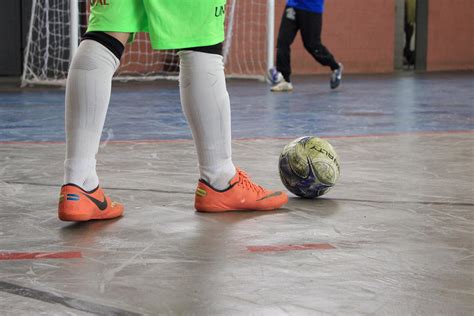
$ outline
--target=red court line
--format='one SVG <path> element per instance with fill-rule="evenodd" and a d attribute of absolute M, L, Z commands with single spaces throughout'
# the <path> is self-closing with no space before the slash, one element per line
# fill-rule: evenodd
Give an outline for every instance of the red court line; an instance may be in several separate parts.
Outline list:
<path fill-rule="evenodd" d="M 0 260 L 18 260 L 41 259 L 65 259 L 82 258 L 82 252 L 7 252 L 1 253 L 0 251 Z"/>
<path fill-rule="evenodd" d="M 299 250 L 325 250 L 334 249 L 337 248 L 327 243 L 322 243 L 320 244 L 307 244 L 291 245 L 293 244 L 287 245 L 273 245 L 251 246 L 247 246 L 248 251 L 253 253 L 272 252 L 290 251 Z"/>
<path fill-rule="evenodd" d="M 378 138 L 389 137 L 412 136 L 432 136 L 464 134 L 474 134 L 474 130 L 449 130 L 447 131 L 429 131 L 407 132 L 372 134 L 346 135 L 325 135 L 319 137 L 326 139 L 341 139 L 364 138 Z M 115 140 L 107 141 L 107 143 L 114 144 L 134 144 L 173 143 L 192 142 L 192 139 L 145 139 L 143 140 Z M 59 144 L 65 144 L 65 141 L 0 141 L 0 145 L 36 145 Z M 282 137 L 266 137 L 244 138 L 236 138 L 232 141 L 248 141 L 271 140 L 292 140 L 298 137 L 305 136 L 319 136 L 317 135 L 300 135 L 302 136 Z M 102 146 L 105 142 L 101 142 Z"/>

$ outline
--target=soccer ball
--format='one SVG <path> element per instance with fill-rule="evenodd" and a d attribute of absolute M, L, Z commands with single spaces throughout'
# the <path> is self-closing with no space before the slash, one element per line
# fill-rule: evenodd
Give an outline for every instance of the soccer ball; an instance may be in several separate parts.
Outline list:
<path fill-rule="evenodd" d="M 338 156 L 332 146 L 325 140 L 311 136 L 304 136 L 292 141 L 284 147 L 279 159 L 279 171 L 282 182 L 289 191 L 298 196 L 305 198 L 315 198 L 328 192 L 336 183 L 340 174 L 340 169 Z"/>

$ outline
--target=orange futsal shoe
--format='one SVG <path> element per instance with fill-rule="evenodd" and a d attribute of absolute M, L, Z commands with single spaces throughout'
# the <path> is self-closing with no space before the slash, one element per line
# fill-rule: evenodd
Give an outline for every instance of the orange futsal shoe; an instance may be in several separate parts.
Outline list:
<path fill-rule="evenodd" d="M 252 182 L 245 172 L 237 168 L 236 174 L 230 182 L 230 187 L 224 190 L 220 191 L 213 188 L 203 180 L 199 180 L 195 195 L 195 207 L 198 212 L 215 212 L 238 211 L 246 210 L 249 211 L 262 211 L 278 209 L 288 202 L 288 197 L 285 193 L 278 191 L 276 192 L 270 191 Z"/>
<path fill-rule="evenodd" d="M 60 220 L 67 221 L 86 221 L 96 219 L 110 219 L 118 217 L 123 214 L 123 205 L 112 201 L 109 197 L 105 196 L 102 190 L 99 186 L 95 189 L 91 191 L 86 191 L 74 184 L 64 184 L 61 189 L 59 198 L 58 215 Z"/>

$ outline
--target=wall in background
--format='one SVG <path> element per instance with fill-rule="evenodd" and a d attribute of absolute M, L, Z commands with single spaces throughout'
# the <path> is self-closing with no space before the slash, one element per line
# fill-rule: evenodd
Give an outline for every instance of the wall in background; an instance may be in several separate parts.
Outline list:
<path fill-rule="evenodd" d="M 428 8 L 428 29 L 427 52 L 427 71 L 448 70 L 474 70 L 474 0 L 430 0 Z"/>
<path fill-rule="evenodd" d="M 322 40 L 324 45 L 329 48 L 338 61 L 344 63 L 346 72 L 357 73 L 380 73 L 393 71 L 394 65 L 395 7 L 395 0 L 345 0 L 343 1 L 326 1 L 323 22 Z M 292 47 L 292 65 L 294 74 L 329 73 L 329 68 L 318 65 L 303 47 L 301 38 L 298 34 Z M 281 18 L 286 1 L 277 0 L 276 17 L 276 31 L 275 36 L 277 36 Z"/>
<path fill-rule="evenodd" d="M 31 6 L 32 0 L 0 0 L 2 1 L 0 13 L 0 36 L 2 43 L 0 46 L 0 76 L 20 76 L 22 71 L 23 56 L 23 52 L 26 45 L 26 38 L 29 21 L 29 17 L 31 13 Z"/>
<path fill-rule="evenodd" d="M 379 73 L 390 72 L 394 70 L 395 51 L 396 0 L 354 0 L 334 1 L 327 1 L 323 21 L 322 41 L 343 64 L 347 73 Z M 474 0 L 429 0 L 427 36 L 426 67 L 428 71 L 474 69 Z M 0 34 L 2 41 L 0 48 L 0 76 L 10 75 L 17 76 L 21 75 L 23 54 L 32 0 L 2 0 L 2 10 L 0 10 Z M 304 48 L 299 33 L 292 47 L 293 74 L 329 73 L 329 69 L 316 63 Z M 256 51 L 238 51 L 230 56 L 230 68 L 234 59 L 239 60 L 248 59 L 253 69 L 262 69 L 265 59 L 264 46 Z M 286 0 L 276 0 L 275 42 Z M 240 41 L 253 40 L 257 37 L 262 44 L 266 34 L 253 34 L 251 40 L 241 36 Z M 240 2 L 239 14 L 247 10 L 244 2 Z M 236 34 L 250 31 L 245 27 L 238 27 Z"/>
<path fill-rule="evenodd" d="M 21 47 L 22 43 L 21 36 L 21 2 L 17 0 L 2 0 L 2 10 L 0 10 L 0 36 L 2 43 L 0 46 L 0 75 L 20 75 L 21 71 L 22 56 L 21 55 Z"/>

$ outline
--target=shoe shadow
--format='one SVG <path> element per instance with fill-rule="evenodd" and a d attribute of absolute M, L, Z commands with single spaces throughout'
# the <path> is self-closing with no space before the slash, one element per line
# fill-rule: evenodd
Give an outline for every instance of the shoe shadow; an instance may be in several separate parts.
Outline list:
<path fill-rule="evenodd" d="M 61 230 L 64 231 L 71 231 L 82 230 L 88 228 L 92 228 L 97 229 L 99 228 L 108 226 L 120 220 L 121 218 L 122 217 L 118 217 L 118 218 L 102 220 L 93 220 L 81 222 L 71 222 L 67 225 L 62 227 Z"/>
<path fill-rule="evenodd" d="M 320 217 L 328 217 L 334 215 L 340 208 L 338 201 L 328 198 L 324 198 L 306 199 L 293 196 L 289 198 L 288 203 L 283 207 L 277 210 L 269 211 L 237 211 L 218 213 L 211 213 L 195 212 L 195 215 L 205 221 L 226 223 L 227 224 L 231 224 L 253 219 L 260 217 L 270 216 L 280 214 L 290 214 L 293 212 L 307 212 Z"/>
<path fill-rule="evenodd" d="M 284 208 L 276 210 L 270 211 L 234 211 L 218 213 L 195 212 L 196 216 L 205 221 L 215 222 L 219 222 L 229 224 L 237 223 L 243 221 L 249 220 L 260 217 L 269 216 L 277 214 L 285 213 L 286 212 Z"/>
<path fill-rule="evenodd" d="M 74 244 L 75 246 L 79 245 L 81 246 L 85 245 L 89 246 L 93 244 L 95 240 L 95 238 L 108 228 L 115 223 L 121 219 L 116 217 L 115 219 L 103 220 L 95 220 L 83 222 L 73 222 L 67 225 L 60 228 L 59 233 L 63 241 L 67 244 Z"/>

